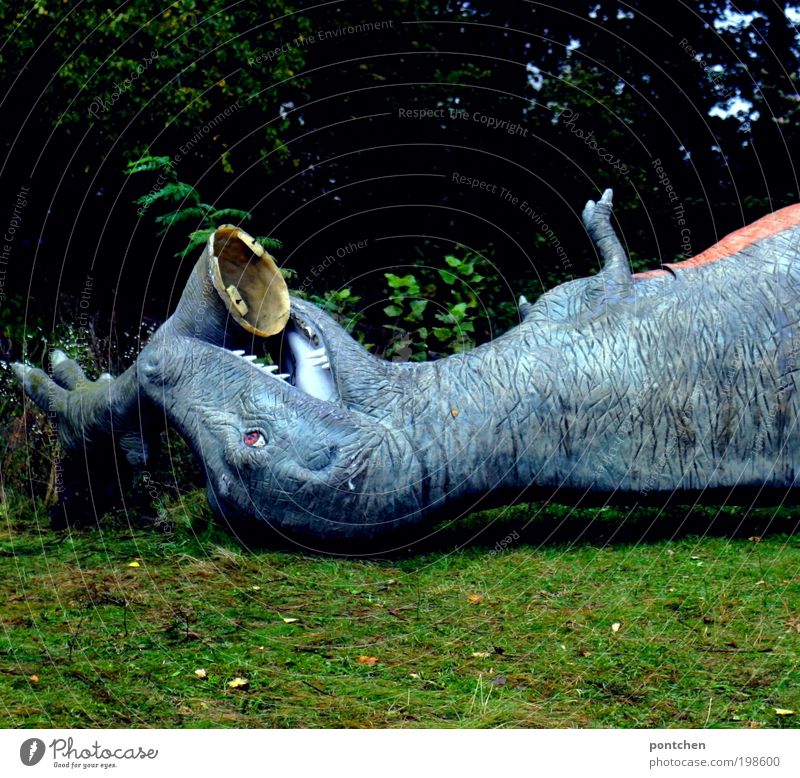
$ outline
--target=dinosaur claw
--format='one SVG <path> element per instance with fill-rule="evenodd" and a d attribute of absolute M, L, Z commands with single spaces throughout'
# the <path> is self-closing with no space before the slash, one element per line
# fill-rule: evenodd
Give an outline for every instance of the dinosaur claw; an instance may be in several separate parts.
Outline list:
<path fill-rule="evenodd" d="M 588 200 L 583 210 L 582 215 L 582 219 L 584 226 L 588 229 L 592 220 L 596 208 L 596 204 L 594 200 Z"/>
<path fill-rule="evenodd" d="M 34 368 L 26 364 L 18 362 L 15 362 L 10 365 L 13 371 L 17 377 L 21 382 L 24 382 L 26 378 Z"/>
<path fill-rule="evenodd" d="M 613 204 L 613 189 L 607 187 L 604 191 L 600 202 L 606 204 L 610 206 Z"/>
<path fill-rule="evenodd" d="M 50 355 L 50 359 L 51 367 L 54 368 L 68 359 L 69 359 L 68 355 L 61 349 L 54 349 Z"/>

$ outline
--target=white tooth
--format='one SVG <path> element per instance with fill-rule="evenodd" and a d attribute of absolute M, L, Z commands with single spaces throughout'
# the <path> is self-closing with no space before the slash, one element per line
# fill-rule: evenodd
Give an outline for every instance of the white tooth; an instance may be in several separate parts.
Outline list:
<path fill-rule="evenodd" d="M 279 367 L 276 365 L 261 365 L 260 367 L 264 372 L 271 373 L 278 371 Z"/>
<path fill-rule="evenodd" d="M 320 348 L 310 352 L 306 355 L 308 359 L 311 359 L 325 355 L 325 347 Z"/>
<path fill-rule="evenodd" d="M 330 364 L 327 359 L 319 366 L 323 369 L 331 370 L 330 369 Z"/>
<path fill-rule="evenodd" d="M 288 379 L 290 376 L 290 374 L 279 373 L 275 375 L 277 376 L 276 377 L 284 380 Z"/>
<path fill-rule="evenodd" d="M 255 355 L 247 355 L 242 357 L 244 360 L 250 362 L 254 362 L 259 358 Z"/>
<path fill-rule="evenodd" d="M 234 350 L 230 353 L 232 353 L 237 356 L 241 357 L 244 356 L 245 352 L 244 350 Z"/>
<path fill-rule="evenodd" d="M 323 355 L 310 360 L 310 364 L 313 366 L 320 366 L 328 363 L 328 359 L 327 355 Z"/>

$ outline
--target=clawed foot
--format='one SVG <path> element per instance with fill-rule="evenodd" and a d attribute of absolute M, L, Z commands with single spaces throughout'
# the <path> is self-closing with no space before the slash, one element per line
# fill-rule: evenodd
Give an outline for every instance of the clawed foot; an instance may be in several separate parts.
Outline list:
<path fill-rule="evenodd" d="M 145 432 L 138 403 L 134 376 L 130 370 L 117 379 L 105 372 L 95 381 L 90 381 L 78 363 L 57 348 L 50 355 L 50 377 L 44 371 L 22 363 L 13 363 L 11 367 L 23 386 L 25 392 L 41 409 L 54 416 L 58 424 L 60 438 L 66 450 L 94 448 L 105 440 L 115 440 L 130 464 L 139 465 L 146 461 L 149 448 L 145 440 Z"/>
<path fill-rule="evenodd" d="M 13 363 L 11 367 L 23 386 L 25 393 L 43 410 L 57 415 L 61 422 L 61 416 L 68 412 L 70 394 L 74 391 L 88 397 L 91 389 L 98 386 L 99 382 L 90 382 L 77 362 L 69 357 L 61 350 L 56 349 L 51 353 L 50 362 L 52 379 L 42 370 L 23 363 Z M 109 386 L 106 379 L 101 386 Z"/>
<path fill-rule="evenodd" d="M 600 200 L 596 203 L 592 199 L 587 202 L 582 214 L 583 223 L 593 241 L 596 243 L 609 235 L 609 233 L 613 234 L 613 228 L 611 224 L 611 216 L 613 205 L 613 190 L 609 188 L 604 191 Z"/>

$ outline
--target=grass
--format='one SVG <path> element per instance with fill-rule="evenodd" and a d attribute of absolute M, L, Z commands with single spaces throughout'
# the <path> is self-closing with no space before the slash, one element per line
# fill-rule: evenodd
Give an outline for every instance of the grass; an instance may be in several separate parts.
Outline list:
<path fill-rule="evenodd" d="M 206 522 L 200 495 L 167 506 L 168 529 L 133 525 L 112 516 L 98 529 L 53 533 L 41 510 L 18 501 L 5 504 L 0 530 L 0 727 L 795 727 L 800 717 L 775 710 L 800 710 L 800 543 L 788 512 L 753 514 L 745 528 L 736 509 L 666 515 L 652 528 L 655 511 L 644 508 L 633 518 L 613 509 L 571 512 L 553 505 L 539 512 L 530 505 L 483 513 L 439 533 L 436 548 L 383 560 L 330 558 L 242 548 Z M 737 538 L 705 534 L 716 526 L 739 527 Z M 493 553 L 494 540 L 510 535 L 509 549 Z M 493 531 L 464 544 L 487 524 Z M 248 681 L 236 689 L 229 685 L 236 677 Z M 765 532 L 762 538 L 748 539 L 748 531 Z"/>

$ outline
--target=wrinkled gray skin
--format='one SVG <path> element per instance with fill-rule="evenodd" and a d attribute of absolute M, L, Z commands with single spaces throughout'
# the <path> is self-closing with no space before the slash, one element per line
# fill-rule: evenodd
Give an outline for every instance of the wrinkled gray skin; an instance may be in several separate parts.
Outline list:
<path fill-rule="evenodd" d="M 601 273 L 558 286 L 532 304 L 521 299 L 522 324 L 470 352 L 427 363 L 390 363 L 371 356 L 331 318 L 310 303 L 294 299 L 281 359 L 288 381 L 267 373 L 230 350 L 247 342 L 230 324 L 213 291 L 191 281 L 174 316 L 163 325 L 126 374 L 88 384 L 73 362 L 56 353 L 53 368 L 54 382 L 33 367 L 15 366 L 28 394 L 40 405 L 58 411 L 63 442 L 71 450 L 92 445 L 111 432 L 130 462 L 146 462 L 148 431 L 162 415 L 186 438 L 207 472 L 209 504 L 234 527 L 263 521 L 285 535 L 333 548 L 340 541 L 372 540 L 479 502 L 489 493 L 506 500 L 533 485 L 547 493 L 621 495 L 631 499 L 744 488 L 787 491 L 794 483 L 799 458 L 796 383 L 800 294 L 799 232 L 796 228 L 777 233 L 724 260 L 634 277 L 610 221 L 611 190 L 598 203 L 588 202 L 583 220 L 604 262 Z M 202 328 L 193 312 L 202 298 Z"/>

